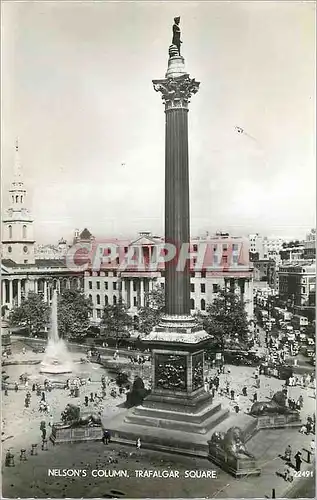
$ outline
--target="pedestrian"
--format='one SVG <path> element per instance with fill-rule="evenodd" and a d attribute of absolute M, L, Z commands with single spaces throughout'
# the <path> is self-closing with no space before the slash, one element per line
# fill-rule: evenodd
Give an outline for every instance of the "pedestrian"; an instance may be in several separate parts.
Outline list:
<path fill-rule="evenodd" d="M 256 385 L 257 389 L 260 389 L 260 380 L 258 377 L 256 380 Z"/>
<path fill-rule="evenodd" d="M 104 429 L 103 432 L 103 436 L 102 440 L 103 444 L 108 445 L 110 442 L 110 432 L 108 430 Z"/>
<path fill-rule="evenodd" d="M 286 466 L 285 468 L 285 472 L 284 477 L 285 481 L 287 481 L 292 482 L 294 478 L 293 469 L 292 467 Z"/>
<path fill-rule="evenodd" d="M 26 351 L 25 347 L 23 347 L 22 350 L 22 354 L 25 355 Z"/>
<path fill-rule="evenodd" d="M 313 438 L 310 443 L 310 451 L 313 455 L 315 452 L 315 447 L 316 449 L 315 443 L 315 439 Z"/>
<path fill-rule="evenodd" d="M 312 429 L 312 425 L 311 421 L 307 419 L 306 428 L 306 434 L 309 435 L 311 433 Z"/>
<path fill-rule="evenodd" d="M 92 392 L 90 394 L 90 402 L 94 402 L 94 396 Z"/>
<path fill-rule="evenodd" d="M 253 401 L 254 403 L 257 402 L 257 396 L 258 398 L 256 391 L 253 396 Z"/>
<path fill-rule="evenodd" d="M 242 390 L 242 392 L 243 396 L 247 396 L 247 388 L 245 385 Z"/>
<path fill-rule="evenodd" d="M 15 392 L 18 392 L 19 388 L 17 382 L 15 384 Z"/>
<path fill-rule="evenodd" d="M 300 428 L 299 432 L 302 434 L 307 434 L 307 429 L 305 425 L 304 425 Z"/>
<path fill-rule="evenodd" d="M 34 382 L 32 385 L 32 392 L 35 392 L 36 388 L 36 386 Z"/>
<path fill-rule="evenodd" d="M 303 397 L 304 396 L 300 395 L 298 400 L 300 407 L 301 410 L 303 406 Z"/>
<path fill-rule="evenodd" d="M 89 400 L 88 396 L 85 396 L 85 403 L 84 403 L 86 407 L 88 407 L 89 401 Z"/>
<path fill-rule="evenodd" d="M 212 389 L 212 398 L 216 397 L 215 396 L 216 391 L 214 387 Z"/>
<path fill-rule="evenodd" d="M 295 455 L 294 457 L 295 461 L 295 467 L 297 472 L 299 472 L 301 469 L 302 458 L 301 457 L 301 453 L 299 450 Z"/>
<path fill-rule="evenodd" d="M 234 400 L 235 392 L 234 390 L 231 390 L 230 393 L 231 400 Z"/>
<path fill-rule="evenodd" d="M 46 425 L 45 421 L 41 421 L 40 425 L 40 429 L 42 433 L 42 440 L 44 441 L 46 438 Z"/>
<path fill-rule="evenodd" d="M 141 447 L 141 440 L 139 437 L 136 442 L 136 448 L 139 450 Z"/>
<path fill-rule="evenodd" d="M 45 394 L 46 393 L 42 392 L 41 397 L 41 401 L 45 402 Z"/>
<path fill-rule="evenodd" d="M 236 414 L 238 414 L 240 410 L 238 403 L 237 406 L 236 404 L 234 408 L 235 410 Z"/>
<path fill-rule="evenodd" d="M 292 449 L 290 444 L 289 443 L 287 447 L 286 447 L 284 456 L 285 460 L 290 462 L 291 461 L 291 457 Z"/>

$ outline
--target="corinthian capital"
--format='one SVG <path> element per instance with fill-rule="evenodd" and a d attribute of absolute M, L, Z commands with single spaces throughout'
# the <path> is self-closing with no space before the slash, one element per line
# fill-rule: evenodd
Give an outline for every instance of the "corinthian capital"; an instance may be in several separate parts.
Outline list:
<path fill-rule="evenodd" d="M 165 110 L 176 108 L 188 108 L 188 104 L 192 95 L 198 92 L 199 87 L 200 83 L 195 81 L 195 79 L 191 79 L 188 75 L 184 75 L 176 78 L 169 78 L 162 80 L 153 80 L 153 84 L 155 92 L 161 92 L 163 101 L 165 105 Z"/>

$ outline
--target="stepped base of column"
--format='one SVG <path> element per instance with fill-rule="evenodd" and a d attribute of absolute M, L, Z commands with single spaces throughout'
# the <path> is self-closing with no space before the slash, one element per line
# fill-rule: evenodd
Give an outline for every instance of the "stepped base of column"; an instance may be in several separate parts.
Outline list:
<path fill-rule="evenodd" d="M 254 419 L 246 414 L 232 414 L 227 410 L 223 410 L 219 404 L 215 404 L 210 412 L 206 412 L 205 416 L 206 418 L 199 423 L 201 429 L 206 429 L 205 433 L 197 432 L 197 422 L 190 421 L 185 431 L 181 428 L 180 424 L 184 424 L 189 415 L 183 415 L 182 422 L 177 421 L 172 413 L 147 413 L 142 406 L 130 410 L 126 410 L 111 419 L 103 418 L 103 427 L 110 431 L 112 441 L 127 445 L 135 446 L 137 438 L 140 438 L 142 448 L 183 455 L 192 456 L 197 456 L 205 458 L 211 457 L 208 443 L 214 432 L 224 432 L 234 425 L 246 430 L 247 439 L 251 437 L 255 431 L 254 427 Z M 169 422 L 172 423 L 173 427 L 164 424 Z M 196 419 L 200 419 L 202 415 L 196 415 Z M 248 431 L 252 426 L 252 432 Z M 136 416 L 137 421 L 133 421 Z"/>

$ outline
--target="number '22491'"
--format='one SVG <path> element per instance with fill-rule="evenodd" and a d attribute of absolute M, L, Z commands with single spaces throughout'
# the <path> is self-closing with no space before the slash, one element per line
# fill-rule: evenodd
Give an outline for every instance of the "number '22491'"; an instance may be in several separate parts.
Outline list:
<path fill-rule="evenodd" d="M 314 471 L 312 470 L 310 471 L 295 471 L 294 473 L 294 477 L 313 477 L 314 473 Z"/>

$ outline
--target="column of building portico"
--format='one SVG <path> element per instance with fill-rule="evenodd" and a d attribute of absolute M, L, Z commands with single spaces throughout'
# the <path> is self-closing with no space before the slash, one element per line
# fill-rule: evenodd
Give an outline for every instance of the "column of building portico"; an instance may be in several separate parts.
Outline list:
<path fill-rule="evenodd" d="M 129 280 L 129 288 L 130 286 L 129 293 L 129 298 L 130 296 L 129 305 L 130 310 L 132 308 L 134 304 L 133 299 L 133 280 L 131 280 L 133 279 Z"/>
<path fill-rule="evenodd" d="M 121 280 L 121 287 L 120 291 L 121 295 L 121 299 L 123 303 L 126 303 L 126 285 L 124 280 L 122 278 Z"/>
<path fill-rule="evenodd" d="M 11 278 L 9 281 L 9 302 L 8 300 L 10 307 L 11 309 L 13 305 L 13 281 Z"/>
<path fill-rule="evenodd" d="M 21 304 L 21 281 L 19 278 L 17 281 L 17 302 L 18 308 Z"/>
<path fill-rule="evenodd" d="M 47 282 L 45 279 L 43 284 L 44 288 L 44 302 L 48 303 L 46 302 L 48 302 L 47 286 Z"/>
<path fill-rule="evenodd" d="M 38 293 L 38 281 L 39 280 L 35 279 L 34 284 L 34 292 L 37 293 Z"/>
<path fill-rule="evenodd" d="M 144 278 L 141 278 L 140 283 L 140 303 L 141 307 L 144 307 L 144 302 L 145 304 L 144 297 L 145 292 L 144 287 Z"/>
<path fill-rule="evenodd" d="M 7 285 L 7 280 L 2 279 L 2 292 L 1 301 L 2 305 L 7 303 L 7 295 L 6 291 Z"/>

